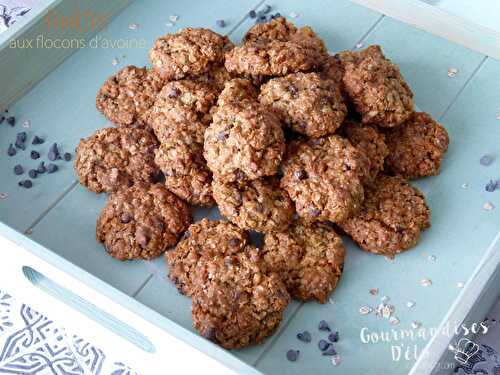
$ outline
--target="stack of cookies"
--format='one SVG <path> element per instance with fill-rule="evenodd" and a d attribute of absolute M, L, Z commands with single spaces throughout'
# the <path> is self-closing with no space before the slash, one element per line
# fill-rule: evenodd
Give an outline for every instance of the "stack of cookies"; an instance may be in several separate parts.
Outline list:
<path fill-rule="evenodd" d="M 282 17 L 250 28 L 240 47 L 210 30 L 189 28 L 158 38 L 150 52 L 151 69 L 128 66 L 106 81 L 96 99 L 97 107 L 116 127 L 100 130 L 79 144 L 74 167 L 81 183 L 95 193 L 111 193 L 97 223 L 97 237 L 111 256 L 121 260 L 156 258 L 166 251 L 170 278 L 181 293 L 192 298 L 193 324 L 203 336 L 231 350 L 260 342 L 277 330 L 290 299 L 325 303 L 337 285 L 343 270 L 345 251 L 339 233 L 349 235 L 363 250 L 391 257 L 416 245 L 422 231 L 430 226 L 430 212 L 423 195 L 407 181 L 437 174 L 449 141 L 446 130 L 427 114 L 414 112 L 412 93 L 396 65 L 384 56 L 379 46 L 329 55 L 322 40 L 309 27 L 297 28 Z M 229 221 L 202 220 L 192 225 L 191 206 L 216 207 Z M 263 234 L 263 245 L 260 249 L 250 242 L 249 231 Z"/>

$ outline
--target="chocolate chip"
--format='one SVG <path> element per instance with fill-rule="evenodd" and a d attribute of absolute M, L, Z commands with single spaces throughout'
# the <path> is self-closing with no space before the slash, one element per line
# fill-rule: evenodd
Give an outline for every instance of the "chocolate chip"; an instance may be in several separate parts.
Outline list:
<path fill-rule="evenodd" d="M 69 153 L 64 153 L 63 157 L 65 161 L 71 161 L 72 157 L 73 156 Z"/>
<path fill-rule="evenodd" d="M 321 320 L 319 323 L 318 328 L 320 331 L 328 331 L 330 332 L 331 330 L 328 324 L 325 320 Z"/>
<path fill-rule="evenodd" d="M 250 10 L 248 14 L 250 18 L 256 18 L 257 14 L 255 10 Z"/>
<path fill-rule="evenodd" d="M 222 20 L 217 20 L 216 23 L 217 26 L 224 28 L 226 26 L 226 22 L 225 21 L 221 19 Z"/>
<path fill-rule="evenodd" d="M 18 140 L 22 143 L 24 143 L 26 141 L 27 137 L 27 133 L 25 132 L 21 132 L 16 135 L 16 140 Z"/>
<path fill-rule="evenodd" d="M 127 213 L 123 213 L 120 218 L 121 222 L 124 224 L 126 224 L 130 222 L 131 220 L 131 216 Z"/>
<path fill-rule="evenodd" d="M 38 172 L 36 170 L 32 169 L 28 172 L 28 175 L 31 176 L 29 177 L 33 179 L 37 178 Z"/>
<path fill-rule="evenodd" d="M 38 152 L 34 150 L 32 150 L 30 155 L 31 159 L 36 160 L 40 158 L 40 156 L 39 152 Z"/>
<path fill-rule="evenodd" d="M 58 166 L 54 164 L 53 165 L 52 163 L 47 166 L 47 172 L 50 174 L 56 172 L 58 170 Z"/>
<path fill-rule="evenodd" d="M 8 149 L 7 152 L 8 156 L 9 156 L 13 157 L 12 156 L 16 155 L 17 152 L 15 148 L 12 144 L 10 144 Z"/>
<path fill-rule="evenodd" d="M 322 351 L 324 351 L 328 349 L 331 345 L 331 344 L 324 340 L 320 340 L 318 343 L 318 348 Z"/>
<path fill-rule="evenodd" d="M 16 120 L 14 116 L 10 116 L 12 117 L 8 117 L 6 121 L 7 121 L 7 123 L 11 126 L 15 126 Z"/>
<path fill-rule="evenodd" d="M 258 13 L 265 14 L 266 14 L 270 12 L 272 8 L 270 5 L 265 5 L 264 8 Z"/>
<path fill-rule="evenodd" d="M 44 162 L 42 161 L 37 168 L 37 172 L 40 174 L 44 173 L 46 172 L 46 168 Z"/>
<path fill-rule="evenodd" d="M 57 143 L 54 143 L 50 146 L 49 151 L 51 151 L 57 154 L 59 153 L 59 151 Z"/>
<path fill-rule="evenodd" d="M 310 333 L 307 331 L 302 332 L 297 334 L 297 339 L 299 339 L 299 340 L 307 343 L 311 342 L 312 338 Z"/>
<path fill-rule="evenodd" d="M 337 353 L 333 346 L 330 347 L 323 352 L 322 355 L 328 356 L 332 356 L 337 355 Z"/>
<path fill-rule="evenodd" d="M 0 124 L 2 124 L 4 122 L 5 118 L 5 116 L 0 116 Z"/>
<path fill-rule="evenodd" d="M 489 180 L 491 181 L 486 185 L 485 190 L 488 192 L 494 192 L 497 188 L 498 181 Z"/>
<path fill-rule="evenodd" d="M 142 247 L 146 247 L 151 239 L 145 228 L 142 227 L 138 227 L 135 233 L 135 237 L 137 241 Z"/>
<path fill-rule="evenodd" d="M 298 95 L 299 91 L 295 85 L 291 84 L 288 86 L 288 90 L 292 96 L 292 97 L 296 98 Z"/>
<path fill-rule="evenodd" d="M 226 140 L 229 136 L 228 132 L 224 131 L 222 131 L 217 134 L 217 140 L 222 141 L 226 141 Z"/>
<path fill-rule="evenodd" d="M 203 331 L 203 336 L 207 339 L 213 341 L 217 340 L 216 339 L 216 331 L 214 327 L 209 327 Z"/>
<path fill-rule="evenodd" d="M 14 174 L 17 175 L 22 175 L 24 172 L 24 168 L 20 165 L 16 165 L 14 168 Z"/>
<path fill-rule="evenodd" d="M 19 185 L 27 189 L 30 189 L 33 185 L 31 180 L 25 180 L 20 182 L 19 181 Z"/>
<path fill-rule="evenodd" d="M 338 331 L 334 331 L 336 332 L 331 332 L 328 336 L 328 340 L 334 343 L 339 341 L 339 335 Z"/>
<path fill-rule="evenodd" d="M 231 247 L 235 247 L 239 246 L 240 242 L 241 241 L 237 238 L 231 238 L 228 243 Z"/>
<path fill-rule="evenodd" d="M 59 155 L 53 152 L 54 151 L 49 151 L 48 155 L 48 159 L 51 161 L 53 161 L 57 160 L 58 156 Z"/>
<path fill-rule="evenodd" d="M 493 156 L 486 154 L 480 158 L 480 164 L 484 166 L 488 166 L 492 164 L 494 159 Z"/>
<path fill-rule="evenodd" d="M 286 354 L 287 359 L 292 362 L 295 362 L 298 358 L 300 351 L 296 350 L 288 350 Z"/>
<path fill-rule="evenodd" d="M 267 21 L 267 17 L 264 15 L 260 16 L 259 16 L 256 21 L 256 24 L 265 23 Z"/>
<path fill-rule="evenodd" d="M 321 211 L 315 208 L 311 208 L 310 210 L 309 208 L 309 212 L 308 210 L 310 216 L 314 217 L 318 217 L 321 213 Z"/>
<path fill-rule="evenodd" d="M 178 97 L 181 93 L 180 89 L 179 89 L 176 87 L 170 87 L 168 92 L 167 94 L 169 98 L 174 98 Z"/>
<path fill-rule="evenodd" d="M 44 143 L 44 139 L 41 138 L 37 136 L 35 136 L 32 142 L 33 145 L 37 145 L 42 144 Z"/>
<path fill-rule="evenodd" d="M 25 150 L 26 146 L 25 146 L 24 142 L 19 139 L 16 139 L 15 146 L 17 148 L 23 150 Z"/>
<path fill-rule="evenodd" d="M 296 172 L 295 175 L 298 180 L 303 180 L 308 178 L 308 176 L 307 172 L 303 170 L 300 170 Z"/>

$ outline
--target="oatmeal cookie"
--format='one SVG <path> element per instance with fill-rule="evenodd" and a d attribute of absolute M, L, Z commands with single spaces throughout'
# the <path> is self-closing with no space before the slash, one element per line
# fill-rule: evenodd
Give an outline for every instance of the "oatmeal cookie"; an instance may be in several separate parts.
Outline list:
<path fill-rule="evenodd" d="M 154 102 L 156 96 L 162 88 L 164 83 L 156 74 L 145 68 L 140 68 L 133 66 L 127 66 L 111 77 L 109 77 L 99 91 L 96 98 L 96 108 L 113 123 L 119 126 L 144 126 L 147 112 Z"/>
<path fill-rule="evenodd" d="M 212 181 L 212 175 L 203 156 L 203 147 L 205 127 L 197 123 L 173 123 L 170 128 L 168 137 L 164 137 L 162 142 L 155 153 L 155 162 L 164 174 L 166 187 L 172 192 L 181 198 L 193 205 L 204 206 L 213 206 L 214 204 L 211 185 Z"/>
<path fill-rule="evenodd" d="M 445 128 L 434 120 L 426 113 L 420 112 L 413 114 L 404 124 L 399 127 L 394 129 L 390 129 L 386 132 L 387 144 L 390 151 L 386 163 L 390 171 L 407 179 L 414 179 L 426 176 L 431 176 L 439 174 L 441 162 L 444 155 L 448 148 L 449 142 L 448 134 Z"/>
<path fill-rule="evenodd" d="M 212 221 L 205 218 L 200 221 L 191 225 L 175 248 L 166 252 L 165 259 L 169 266 L 169 276 L 176 286 L 180 293 L 190 296 L 192 295 L 195 287 L 195 273 L 204 259 L 212 259 L 218 256 L 233 255 L 241 252 L 247 244 L 248 236 L 246 232 L 230 222 L 224 221 Z"/>
<path fill-rule="evenodd" d="M 280 122 L 273 112 L 258 103 L 249 102 L 238 104 L 232 103 L 219 107 L 214 113 L 213 122 L 205 132 L 204 155 L 210 169 L 214 173 L 214 178 L 229 182 L 255 179 L 276 174 L 285 148 L 284 137 Z"/>
<path fill-rule="evenodd" d="M 333 135 L 324 138 L 312 139 L 307 142 L 297 143 L 290 145 L 287 150 L 287 155 L 283 164 L 284 175 L 281 181 L 281 185 L 289 194 L 296 207 L 298 214 L 309 221 L 325 221 L 340 222 L 357 212 L 363 200 L 363 188 L 360 177 L 366 174 L 366 164 L 360 152 L 346 140 L 338 136 Z"/>
<path fill-rule="evenodd" d="M 382 127 L 392 127 L 400 125 L 409 118 L 413 111 L 413 94 L 401 74 L 399 68 L 384 56 L 379 46 L 373 45 L 362 51 L 356 52 L 348 51 L 340 53 L 339 57 L 345 70 L 343 78 L 344 86 L 357 111 L 361 114 L 363 123 L 372 123 Z"/>
<path fill-rule="evenodd" d="M 143 129 L 127 128 L 105 128 L 97 131 L 90 137 L 81 140 L 77 148 L 74 168 L 81 184 L 96 193 L 111 192 L 125 186 L 130 186 L 135 182 L 150 183 L 160 173 L 154 162 L 154 151 L 157 147 L 157 141 L 149 131 Z"/>
<path fill-rule="evenodd" d="M 334 81 L 321 79 L 318 73 L 296 73 L 281 77 L 272 79 L 263 85 L 259 97 L 261 103 L 272 106 L 280 116 L 283 121 L 296 132 L 315 138 L 335 132 L 341 125 L 347 113 L 347 109 L 344 103 L 339 87 Z"/>
<path fill-rule="evenodd" d="M 367 174 L 363 178 L 362 182 L 366 185 L 372 183 L 380 172 L 384 170 L 384 161 L 389 153 L 389 151 L 385 141 L 385 137 L 375 126 L 367 124 L 361 124 L 351 119 L 344 121 L 343 132 L 352 145 L 356 147 L 360 152 L 364 154 L 367 165 Z"/>
<path fill-rule="evenodd" d="M 343 271 L 345 252 L 341 238 L 330 226 L 320 223 L 307 223 L 302 220 L 296 220 L 286 232 L 275 232 L 266 234 L 262 257 L 266 265 L 267 269 L 280 275 L 286 286 L 288 291 L 293 298 L 303 301 L 314 299 L 321 303 L 326 303 L 331 292 L 335 289 Z"/>
<path fill-rule="evenodd" d="M 400 177 L 394 177 L 383 175 L 379 175 L 372 186 L 368 187 L 365 194 L 365 200 L 359 213 L 339 224 L 342 229 L 363 249 L 373 253 L 391 256 L 413 247 L 417 244 L 422 230 L 430 227 L 430 211 L 423 195 L 419 190 L 409 185 L 407 181 Z"/>
<path fill-rule="evenodd" d="M 208 125 L 211 121 L 211 116 L 210 112 L 212 107 L 216 102 L 218 93 L 215 89 L 206 83 L 189 80 L 181 80 L 167 83 L 163 88 L 157 97 L 155 103 L 148 113 L 148 122 L 161 142 L 168 140 L 170 131 L 177 123 L 184 124 L 196 124 L 201 127 Z"/>
<path fill-rule="evenodd" d="M 179 31 L 175 34 L 168 34 L 158 39 L 149 53 L 149 55 L 154 71 L 161 77 L 166 80 L 176 80 L 184 78 L 189 75 L 196 76 L 205 73 L 210 69 L 212 64 L 222 63 L 224 60 L 224 54 L 232 45 L 228 39 L 210 30 L 201 28 L 186 28 Z"/>
<path fill-rule="evenodd" d="M 234 78 L 227 70 L 223 64 L 217 64 L 210 68 L 207 72 L 202 75 L 193 77 L 193 80 L 201 82 L 209 85 L 214 88 L 218 92 L 223 90 L 226 83 L 227 82 Z"/>
<path fill-rule="evenodd" d="M 181 233 L 185 231 L 191 222 L 191 215 L 188 205 L 171 193 L 161 184 L 146 185 L 137 184 L 130 188 L 123 188 L 109 196 L 106 206 L 101 213 L 96 226 L 97 240 L 102 242 L 110 255 L 120 260 L 143 259 L 152 259 L 162 254 L 167 248 L 176 244 Z"/>
<path fill-rule="evenodd" d="M 225 66 L 229 72 L 248 77 L 259 83 L 265 78 L 272 76 L 283 76 L 291 73 L 312 71 L 319 68 L 324 62 L 328 56 L 324 42 L 308 27 L 297 29 L 281 17 L 266 24 L 257 25 L 248 32 L 243 45 L 236 47 L 226 54 Z"/>
<path fill-rule="evenodd" d="M 229 103 L 235 103 L 237 104 L 247 100 L 253 101 L 257 101 L 258 94 L 258 90 L 249 79 L 236 78 L 226 82 L 224 88 L 218 97 L 217 104 L 219 107 Z"/>
<path fill-rule="evenodd" d="M 277 274 L 273 273 L 266 274 L 259 260 L 259 250 L 248 245 L 244 251 L 233 255 L 219 256 L 205 260 L 197 270 L 197 275 L 199 288 L 195 290 L 192 303 L 192 315 L 194 326 L 203 336 L 227 349 L 236 349 L 260 342 L 275 332 L 283 318 L 283 314 L 290 300 L 285 286 Z"/>
<path fill-rule="evenodd" d="M 283 231 L 287 228 L 292 219 L 294 212 L 294 207 L 287 193 L 279 187 L 279 180 L 273 177 L 250 181 L 226 183 L 216 180 L 213 183 L 213 194 L 216 202 L 221 213 L 231 221 L 243 229 L 253 230 L 260 232 Z"/>

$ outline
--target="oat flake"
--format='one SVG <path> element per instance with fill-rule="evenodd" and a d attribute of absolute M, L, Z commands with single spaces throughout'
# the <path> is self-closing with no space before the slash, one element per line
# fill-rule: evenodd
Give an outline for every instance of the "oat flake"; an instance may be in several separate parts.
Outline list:
<path fill-rule="evenodd" d="M 170 17 L 169 15 L 169 19 L 171 22 L 175 22 L 174 23 L 178 21 L 179 17 L 178 15 L 171 15 Z"/>
<path fill-rule="evenodd" d="M 22 127 L 25 128 L 30 128 L 31 126 L 31 124 L 29 120 L 27 120 L 23 122 Z"/>
<path fill-rule="evenodd" d="M 367 306 L 363 306 L 359 309 L 359 313 L 362 315 L 366 315 L 369 314 L 374 310 L 371 307 Z"/>
<path fill-rule="evenodd" d="M 340 365 L 341 361 L 341 359 L 340 355 L 336 354 L 331 357 L 331 361 L 334 366 L 336 366 Z"/>
<path fill-rule="evenodd" d="M 456 76 L 458 72 L 458 69 L 454 68 L 449 68 L 448 71 L 448 76 L 451 77 L 451 78 Z"/>
<path fill-rule="evenodd" d="M 465 284 L 462 282 L 458 282 L 457 285 L 457 287 L 461 289 L 462 288 L 464 288 Z"/>
<path fill-rule="evenodd" d="M 363 43 L 357 43 L 355 47 L 358 49 L 362 48 L 363 47 Z"/>
<path fill-rule="evenodd" d="M 469 185 L 467 183 L 463 183 L 461 186 L 463 190 L 464 189 L 468 188 Z"/>
<path fill-rule="evenodd" d="M 129 24 L 128 28 L 131 30 L 137 30 L 139 26 L 139 25 L 135 23 L 130 23 L 132 24 Z"/>
<path fill-rule="evenodd" d="M 422 286 L 426 287 L 430 287 L 432 285 L 432 281 L 429 279 L 422 279 L 420 283 L 421 283 Z"/>
<path fill-rule="evenodd" d="M 411 323 L 411 327 L 414 329 L 417 329 L 421 327 L 422 323 L 419 321 L 414 321 Z"/>
<path fill-rule="evenodd" d="M 437 259 L 435 255 L 430 255 L 428 258 L 429 261 L 433 262 L 437 261 L 435 260 Z"/>
<path fill-rule="evenodd" d="M 113 67 L 114 66 L 118 65 L 119 61 L 117 58 L 114 58 L 111 63 L 112 63 Z"/>
<path fill-rule="evenodd" d="M 300 15 L 295 12 L 292 12 L 288 15 L 292 18 L 296 18 Z"/>
<path fill-rule="evenodd" d="M 397 317 L 393 316 L 392 315 L 389 319 L 389 323 L 392 325 L 397 325 L 401 322 L 400 321 Z"/>
<path fill-rule="evenodd" d="M 494 209 L 496 207 L 490 202 L 488 201 L 483 204 L 483 209 L 487 211 L 490 211 Z"/>
<path fill-rule="evenodd" d="M 408 308 L 411 308 L 415 306 L 417 304 L 413 301 L 408 301 L 407 304 L 406 304 Z"/>
<path fill-rule="evenodd" d="M 3 192 L 1 193 L 0 194 L 0 199 L 6 199 L 8 196 L 8 194 Z"/>

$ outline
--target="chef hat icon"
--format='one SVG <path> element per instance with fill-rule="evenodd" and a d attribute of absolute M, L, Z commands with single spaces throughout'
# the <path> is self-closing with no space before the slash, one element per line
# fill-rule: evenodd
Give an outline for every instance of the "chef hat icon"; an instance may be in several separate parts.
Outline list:
<path fill-rule="evenodd" d="M 479 348 L 477 344 L 466 338 L 461 338 L 457 345 L 455 354 L 455 358 L 458 362 L 462 364 L 466 364 L 472 356 L 478 352 Z"/>

